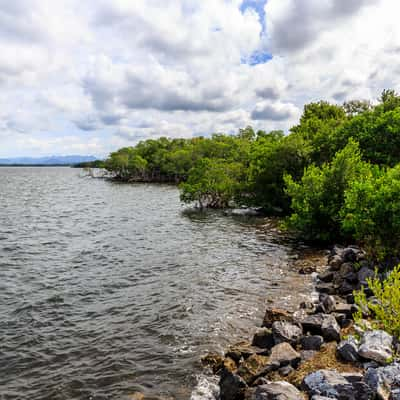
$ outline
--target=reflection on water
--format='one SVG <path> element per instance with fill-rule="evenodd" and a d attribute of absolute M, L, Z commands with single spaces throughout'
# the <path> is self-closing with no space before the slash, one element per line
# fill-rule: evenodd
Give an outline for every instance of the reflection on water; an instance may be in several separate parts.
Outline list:
<path fill-rule="evenodd" d="M 219 350 L 236 340 L 250 337 L 254 325 L 261 320 L 266 299 L 273 298 L 289 304 L 293 296 L 308 290 L 303 278 L 288 268 L 291 251 L 290 242 L 282 241 L 266 220 L 227 217 L 218 212 L 204 213 L 183 212 L 177 189 L 171 186 L 125 185 L 79 177 L 79 171 L 66 168 L 0 168 L 0 386 L 3 399 L 122 399 L 136 391 L 142 391 L 151 396 L 162 395 L 186 400 L 195 386 L 200 369 L 199 357 L 208 351 Z"/>

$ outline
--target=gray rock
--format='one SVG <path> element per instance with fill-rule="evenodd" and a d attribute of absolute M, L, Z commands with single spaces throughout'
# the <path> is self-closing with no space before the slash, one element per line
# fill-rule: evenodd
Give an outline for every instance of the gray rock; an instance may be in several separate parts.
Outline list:
<path fill-rule="evenodd" d="M 320 350 L 321 347 L 324 341 L 322 336 L 318 335 L 312 335 L 308 336 L 303 336 L 300 341 L 302 349 L 305 350 Z"/>
<path fill-rule="evenodd" d="M 374 278 L 375 274 L 373 270 L 365 266 L 358 271 L 357 276 L 359 281 L 361 285 L 366 286 L 367 286 L 367 279 L 370 278 Z"/>
<path fill-rule="evenodd" d="M 323 338 L 327 341 L 340 341 L 340 327 L 337 322 L 334 316 L 332 315 L 327 315 L 323 320 L 321 327 L 321 330 Z"/>
<path fill-rule="evenodd" d="M 377 362 L 381 364 L 385 364 L 391 359 L 393 355 L 392 346 L 393 341 L 393 337 L 386 332 L 381 330 L 374 330 L 365 332 L 362 338 L 360 347 L 358 352 L 360 356 L 366 359 L 372 360 Z"/>
<path fill-rule="evenodd" d="M 331 295 L 335 294 L 336 291 L 332 283 L 328 283 L 320 282 L 322 283 L 317 283 L 315 287 L 316 291 L 322 293 L 326 293 Z"/>
<path fill-rule="evenodd" d="M 321 308 L 323 313 L 332 313 L 334 310 L 335 312 L 336 303 L 335 298 L 334 300 L 333 296 L 326 294 L 321 294 L 320 297 L 320 302 Z"/>
<path fill-rule="evenodd" d="M 300 327 L 289 322 L 279 321 L 273 323 L 272 327 L 272 331 L 275 343 L 278 344 L 284 342 L 288 342 L 294 345 L 298 343 L 303 333 Z"/>
<path fill-rule="evenodd" d="M 243 379 L 235 373 L 228 371 L 224 370 L 221 375 L 219 383 L 220 389 L 220 400 L 239 400 L 243 399 L 245 389 L 247 386 Z"/>
<path fill-rule="evenodd" d="M 278 371 L 281 376 L 284 377 L 288 376 L 288 375 L 294 371 L 294 369 L 291 365 L 288 365 L 281 367 Z"/>
<path fill-rule="evenodd" d="M 343 261 L 342 257 L 338 255 L 334 255 L 329 261 L 329 265 L 332 271 L 335 271 L 339 270 L 340 266 L 342 265 Z"/>
<path fill-rule="evenodd" d="M 272 330 L 268 328 L 259 328 L 256 332 L 253 338 L 252 345 L 257 347 L 269 349 L 273 347 L 274 345 L 274 340 L 272 332 Z"/>
<path fill-rule="evenodd" d="M 302 398 L 301 392 L 295 387 L 289 383 L 284 381 L 276 381 L 278 382 L 273 382 L 263 385 L 257 387 L 253 390 L 251 395 L 245 397 L 249 400 L 298 400 Z"/>
<path fill-rule="evenodd" d="M 333 271 L 329 270 L 323 272 L 318 275 L 318 279 L 323 282 L 328 283 L 333 281 L 334 273 Z"/>
<path fill-rule="evenodd" d="M 293 349 L 293 348 L 287 341 L 282 343 L 278 344 L 271 349 L 271 354 L 269 360 L 270 363 L 275 363 L 281 366 L 292 365 L 293 367 L 297 367 L 301 360 L 301 357 L 299 353 Z"/>
<path fill-rule="evenodd" d="M 354 337 L 350 336 L 347 340 L 344 340 L 339 343 L 337 347 L 337 353 L 340 358 L 345 361 L 352 362 L 354 363 L 359 361 L 360 359 L 358 353 L 358 345 Z"/>
<path fill-rule="evenodd" d="M 313 400 L 332 400 L 332 398 L 330 397 L 315 395 L 317 396 L 314 396 L 310 399 Z"/>
<path fill-rule="evenodd" d="M 317 313 L 319 314 L 310 315 L 303 319 L 301 322 L 304 332 L 309 332 L 312 334 L 320 335 L 322 332 L 321 328 L 324 319 L 327 314 Z"/>
<path fill-rule="evenodd" d="M 293 318 L 291 313 L 285 310 L 277 308 L 267 308 L 265 312 L 265 313 L 262 326 L 264 327 L 271 328 L 273 323 L 277 321 L 280 321 L 293 322 Z"/>
<path fill-rule="evenodd" d="M 333 398 L 346 400 L 349 399 L 354 399 L 353 392 L 353 386 L 345 378 L 335 371 L 331 370 L 319 370 L 306 376 L 303 381 L 303 386 L 310 396 L 318 395 Z"/>
<path fill-rule="evenodd" d="M 352 304 L 337 302 L 335 305 L 335 312 L 339 313 L 344 314 L 348 317 L 352 317 L 352 314 L 356 311 L 353 306 Z"/>
<path fill-rule="evenodd" d="M 369 368 L 366 373 L 364 377 L 364 381 L 374 392 L 378 394 L 378 398 L 386 400 L 393 399 L 397 399 L 400 387 L 400 364 L 393 364 L 388 366 L 376 368 Z"/>
<path fill-rule="evenodd" d="M 344 249 L 342 253 L 342 260 L 343 258 L 344 262 L 348 262 L 352 263 L 356 261 L 357 260 L 357 256 L 359 252 L 359 250 L 354 248 L 349 247 L 349 248 Z"/>

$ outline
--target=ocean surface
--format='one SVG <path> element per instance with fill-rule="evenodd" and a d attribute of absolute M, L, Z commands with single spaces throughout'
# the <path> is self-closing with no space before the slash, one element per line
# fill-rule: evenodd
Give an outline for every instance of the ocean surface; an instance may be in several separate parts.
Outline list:
<path fill-rule="evenodd" d="M 281 237 L 269 219 L 227 216 L 220 212 L 199 213 L 180 205 L 178 188 L 166 185 L 122 184 L 86 177 L 81 170 L 66 168 L 5 168 L 0 168 L 0 399 L 55 400 L 88 399 L 128 399 L 138 390 L 150 398 L 173 399 L 204 399 L 212 397 L 213 381 L 201 367 L 200 358 L 208 352 L 221 351 L 228 345 L 251 337 L 256 325 L 261 323 L 265 306 L 270 300 L 278 305 L 289 304 L 310 290 L 307 278 L 298 274 L 290 264 L 296 252 L 291 241 Z"/>

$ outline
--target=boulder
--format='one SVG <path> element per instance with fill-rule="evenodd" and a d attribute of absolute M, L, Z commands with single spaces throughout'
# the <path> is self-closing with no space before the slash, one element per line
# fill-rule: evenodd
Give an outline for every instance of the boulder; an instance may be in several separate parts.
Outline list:
<path fill-rule="evenodd" d="M 332 295 L 336 293 L 336 291 L 332 283 L 328 283 L 320 282 L 321 283 L 317 283 L 315 287 L 316 291 L 322 293 L 326 293 Z"/>
<path fill-rule="evenodd" d="M 267 366 L 271 365 L 268 357 L 253 354 L 243 362 L 241 364 L 237 370 L 237 374 L 248 384 L 251 384 L 256 379 L 263 373 Z M 276 366 L 279 367 L 279 365 Z"/>
<path fill-rule="evenodd" d="M 287 382 L 283 381 L 277 381 L 275 382 L 270 382 L 270 383 L 258 386 L 254 389 L 249 390 L 250 394 L 246 394 L 246 400 L 298 400 L 302 399 L 301 392 L 294 386 Z"/>
<path fill-rule="evenodd" d="M 283 321 L 292 322 L 293 318 L 291 313 L 285 310 L 277 308 L 267 308 L 265 314 L 263 321 L 262 327 L 264 327 L 271 328 L 273 323 L 277 321 Z"/>
<path fill-rule="evenodd" d="M 364 266 L 358 271 L 357 276 L 359 281 L 362 286 L 367 286 L 367 279 L 372 278 L 374 278 L 375 274 L 375 272 L 371 269 L 366 266 Z"/>
<path fill-rule="evenodd" d="M 337 322 L 334 316 L 332 315 L 327 315 L 323 320 L 321 327 L 321 330 L 323 338 L 327 341 L 340 341 L 340 327 Z"/>
<path fill-rule="evenodd" d="M 349 248 L 345 248 L 342 252 L 342 258 L 344 261 L 345 262 L 353 263 L 357 261 L 357 256 L 360 251 L 359 249 L 348 247 Z"/>
<path fill-rule="evenodd" d="M 400 386 L 400 364 L 396 363 L 391 365 L 383 367 L 376 368 L 369 368 L 365 374 L 364 378 L 364 382 L 376 393 L 380 399 L 388 400 L 397 399 L 398 397 Z"/>
<path fill-rule="evenodd" d="M 245 382 L 241 377 L 234 373 L 229 371 L 223 371 L 221 375 L 219 383 L 220 391 L 220 400 L 242 400 L 244 397 L 245 389 L 247 386 Z"/>
<path fill-rule="evenodd" d="M 321 329 L 323 321 L 327 314 L 320 313 L 316 314 L 310 315 L 301 320 L 301 324 L 305 333 L 310 332 L 308 333 L 319 335 L 322 333 Z"/>
<path fill-rule="evenodd" d="M 340 342 L 337 347 L 337 354 L 339 358 L 345 361 L 354 363 L 359 361 L 361 359 L 360 358 L 358 354 L 358 345 L 354 337 L 353 336 L 349 336 L 349 338 Z"/>
<path fill-rule="evenodd" d="M 235 361 L 231 358 L 230 357 L 226 357 L 223 361 L 222 364 L 222 368 L 228 371 L 232 372 L 236 371 L 237 367 L 237 365 Z"/>
<path fill-rule="evenodd" d="M 368 331 L 364 333 L 362 338 L 360 347 L 358 352 L 360 356 L 366 359 L 375 361 L 381 364 L 385 364 L 392 358 L 393 354 L 392 346 L 393 342 L 393 337 L 386 332 L 381 330 L 376 330 L 372 331 Z"/>
<path fill-rule="evenodd" d="M 288 342 L 292 344 L 292 345 L 296 345 L 299 341 L 302 335 L 302 330 L 299 326 L 289 322 L 281 321 L 275 321 L 272 326 L 272 331 L 275 344 L 278 344 L 284 342 Z"/>
<path fill-rule="evenodd" d="M 319 351 L 324 341 L 322 336 L 318 335 L 309 335 L 307 336 L 303 336 L 300 341 L 302 349 L 305 350 L 314 350 Z"/>
<path fill-rule="evenodd" d="M 257 347 L 269 349 L 273 347 L 274 343 L 274 339 L 273 337 L 272 330 L 268 328 L 259 328 L 256 332 L 253 338 L 252 345 Z"/>
<path fill-rule="evenodd" d="M 270 357 L 269 359 L 270 363 L 274 363 L 279 364 L 280 367 L 288 365 L 295 367 L 297 367 L 301 360 L 301 357 L 299 353 L 293 349 L 293 347 L 288 343 L 285 342 L 278 344 L 272 348 Z"/>
<path fill-rule="evenodd" d="M 318 279 L 323 282 L 328 283 L 332 282 L 334 277 L 334 272 L 330 270 L 326 270 L 318 275 Z"/>
<path fill-rule="evenodd" d="M 334 256 L 330 258 L 329 263 L 330 269 L 333 271 L 338 271 L 343 262 L 343 260 L 341 256 L 339 255 L 334 255 Z"/>
<path fill-rule="evenodd" d="M 322 294 L 321 294 L 319 299 L 320 301 L 320 307 L 323 313 L 327 313 L 328 314 L 333 312 L 334 310 L 335 312 L 336 303 L 335 298 L 334 300 L 333 296 L 324 293 Z"/>
<path fill-rule="evenodd" d="M 258 348 L 260 347 L 253 346 L 248 342 L 240 342 L 230 347 L 226 353 L 224 357 L 229 357 L 238 363 L 242 360 L 247 358 L 254 354 L 263 355 L 268 355 L 268 349 Z"/>
<path fill-rule="evenodd" d="M 331 399 L 350 400 L 372 400 L 374 397 L 374 392 L 366 383 L 361 380 L 362 376 L 351 374 L 339 374 L 338 372 L 331 370 L 320 370 L 310 374 L 303 379 L 303 386 L 313 399 L 317 396 L 324 396 Z"/>
<path fill-rule="evenodd" d="M 349 382 L 342 376 L 337 372 L 333 370 L 319 370 L 308 375 L 304 378 L 303 383 L 303 387 L 309 393 L 310 397 L 316 395 L 325 396 L 330 398 L 351 399 L 355 397 L 350 397 L 353 391 L 353 385 Z"/>

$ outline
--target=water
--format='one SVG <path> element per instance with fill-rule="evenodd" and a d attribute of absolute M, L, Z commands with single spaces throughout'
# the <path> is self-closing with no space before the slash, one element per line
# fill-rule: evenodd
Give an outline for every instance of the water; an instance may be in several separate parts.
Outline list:
<path fill-rule="evenodd" d="M 205 379 L 199 361 L 200 357 L 210 351 L 222 351 L 227 345 L 239 340 L 250 338 L 255 326 L 261 322 L 266 300 L 274 299 L 281 303 L 289 303 L 310 289 L 304 279 L 289 267 L 292 253 L 290 242 L 281 239 L 268 220 L 227 217 L 220 213 L 199 214 L 187 212 L 179 202 L 179 193 L 175 187 L 151 185 L 124 185 L 101 180 L 79 177 L 79 170 L 64 168 L 0 168 L 0 399 L 47 399 L 51 400 L 92 399 L 128 399 L 130 394 L 140 390 L 150 397 L 171 397 L 184 400 L 191 396 L 208 398 L 207 385 L 212 386 L 211 381 Z"/>

